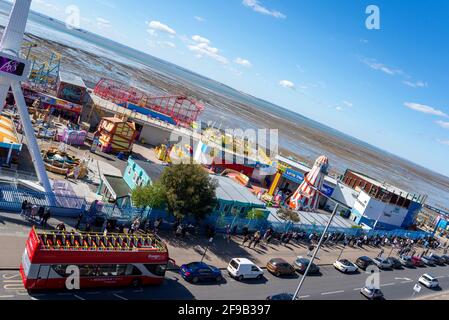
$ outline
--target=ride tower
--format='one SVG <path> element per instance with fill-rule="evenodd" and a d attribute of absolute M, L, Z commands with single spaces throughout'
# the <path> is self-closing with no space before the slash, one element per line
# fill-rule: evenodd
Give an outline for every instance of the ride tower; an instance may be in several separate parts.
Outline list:
<path fill-rule="evenodd" d="M 47 194 L 53 194 L 52 189 L 39 148 L 22 90 L 21 81 L 27 80 L 30 70 L 30 62 L 19 57 L 31 4 L 31 0 L 15 0 L 10 15 L 9 20 L 0 43 L 0 113 L 3 111 L 4 103 L 10 88 L 12 89 L 16 104 L 22 124 L 28 147 L 39 181 Z"/>

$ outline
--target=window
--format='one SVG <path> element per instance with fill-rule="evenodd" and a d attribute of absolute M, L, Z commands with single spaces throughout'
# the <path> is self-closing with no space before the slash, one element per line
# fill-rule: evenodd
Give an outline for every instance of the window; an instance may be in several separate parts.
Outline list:
<path fill-rule="evenodd" d="M 131 176 L 132 169 L 130 165 L 128 168 L 128 172 L 127 170 L 129 176 L 130 174 Z"/>
<path fill-rule="evenodd" d="M 145 266 L 148 271 L 153 274 L 157 276 L 165 276 L 166 268 L 167 270 L 167 265 L 166 265 L 147 264 Z"/>
<path fill-rule="evenodd" d="M 59 276 L 65 277 L 69 276 L 66 273 L 66 267 L 68 266 L 62 265 L 53 265 L 52 268 Z"/>
<path fill-rule="evenodd" d="M 260 269 L 256 266 L 252 266 L 251 269 L 252 272 L 258 272 L 259 270 Z"/>
<path fill-rule="evenodd" d="M 239 267 L 238 263 L 234 260 L 233 259 L 230 263 L 230 266 L 237 270 Z"/>
<path fill-rule="evenodd" d="M 140 270 L 136 267 L 132 265 L 127 265 L 126 270 L 126 275 L 128 276 L 132 275 L 133 276 L 140 275 L 142 274 Z"/>

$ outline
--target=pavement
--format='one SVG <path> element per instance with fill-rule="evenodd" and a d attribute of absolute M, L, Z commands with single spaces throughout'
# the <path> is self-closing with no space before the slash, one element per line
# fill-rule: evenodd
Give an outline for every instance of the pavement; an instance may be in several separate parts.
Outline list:
<path fill-rule="evenodd" d="M 203 284 L 195 285 L 187 283 L 173 270 L 167 273 L 166 281 L 162 286 L 136 289 L 128 288 L 67 292 L 49 292 L 30 295 L 24 290 L 17 270 L 28 234 L 33 224 L 25 220 L 17 214 L 9 213 L 0 213 L 0 252 L 2 257 L 0 261 L 0 299 L 13 300 L 31 299 L 56 300 L 76 299 L 81 300 L 133 300 L 152 299 L 211 300 L 229 299 L 233 300 L 256 299 L 264 299 L 270 295 L 285 292 L 294 292 L 298 284 L 300 275 L 292 277 L 278 278 L 265 271 L 265 278 L 261 280 L 238 282 L 231 278 L 223 271 L 224 279 L 221 284 Z M 291 263 L 297 255 L 306 255 L 306 246 L 301 244 L 291 244 L 287 246 L 272 244 L 255 249 L 240 246 L 241 237 L 234 237 L 229 244 L 222 236 L 217 236 L 211 246 L 204 237 L 192 237 L 188 239 L 178 239 L 170 232 L 162 232 L 160 235 L 168 245 L 170 257 L 176 261 L 177 265 L 200 260 L 205 253 L 204 261 L 220 268 L 225 269 L 230 259 L 236 257 L 246 257 L 263 267 L 271 258 L 282 257 Z M 332 264 L 341 253 L 343 258 L 354 260 L 363 254 L 374 258 L 381 249 L 368 247 L 362 248 L 347 248 L 342 251 L 342 246 L 325 247 L 318 255 L 317 263 L 322 271 L 320 275 L 307 277 L 300 299 L 330 299 L 334 300 L 363 299 L 359 289 L 364 286 L 369 275 L 362 272 L 350 275 L 342 274 L 333 268 Z M 381 271 L 379 278 L 386 299 L 449 299 L 449 266 Z M 439 278 L 441 285 L 440 292 L 423 288 L 419 294 L 414 294 L 413 288 L 420 276 L 428 272 Z M 53 228 L 62 220 L 51 218 L 49 228 Z M 73 225 L 74 221 L 65 219 L 66 226 Z M 385 255 L 389 254 L 392 249 L 385 248 Z M 391 254 L 396 255 L 394 249 Z"/>
<path fill-rule="evenodd" d="M 211 245 L 204 236 L 190 236 L 186 239 L 175 237 L 171 231 L 160 231 L 159 236 L 166 242 L 171 257 L 179 266 L 185 263 L 201 260 L 204 254 L 204 261 L 219 268 L 225 269 L 232 258 L 248 258 L 263 268 L 272 258 L 283 258 L 289 262 L 293 262 L 297 256 L 306 256 L 308 251 L 306 244 L 291 243 L 285 246 L 275 242 L 267 245 L 263 244 L 255 248 L 249 248 L 241 245 L 242 240 L 240 236 L 233 237 L 231 241 L 227 242 L 223 235 L 217 235 Z M 0 261 L 0 269 L 13 269 L 19 267 L 26 239 L 33 225 L 40 230 L 40 226 L 26 220 L 18 214 L 12 213 L 0 213 L 0 238 L 2 257 Z M 341 244 L 332 246 L 324 246 L 319 252 L 315 262 L 318 266 L 332 265 L 340 257 L 355 261 L 359 257 L 363 255 L 374 257 L 378 255 L 381 249 L 366 246 L 362 248 L 348 247 L 344 248 Z M 69 232 L 76 223 L 75 219 L 65 218 L 51 218 L 48 227 L 55 230 L 55 226 L 61 222 L 65 223 Z M 387 246 L 383 256 L 397 255 L 396 251 Z"/>

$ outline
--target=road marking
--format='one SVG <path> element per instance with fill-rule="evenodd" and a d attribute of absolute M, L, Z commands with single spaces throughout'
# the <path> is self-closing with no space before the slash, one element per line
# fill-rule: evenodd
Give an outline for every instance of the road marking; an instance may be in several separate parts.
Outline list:
<path fill-rule="evenodd" d="M 341 291 L 337 291 L 329 292 L 321 293 L 321 295 L 329 295 L 341 293 L 345 293 L 344 292 L 342 289 Z"/>
<path fill-rule="evenodd" d="M 363 288 L 354 288 L 356 289 L 352 289 L 355 291 L 359 291 Z"/>
<path fill-rule="evenodd" d="M 75 297 L 80 300 L 84 301 L 87 300 L 83 298 L 75 294 L 76 295 L 72 295 Z"/>
<path fill-rule="evenodd" d="M 381 285 L 381 287 L 392 286 L 396 284 L 394 283 L 387 283 L 389 284 L 385 284 Z"/>
<path fill-rule="evenodd" d="M 306 295 L 304 296 L 299 296 L 298 299 L 303 299 L 311 297 L 309 296 L 311 295 Z"/>
<path fill-rule="evenodd" d="M 128 299 L 121 296 L 117 294 L 112 294 L 118 298 L 119 298 L 123 300 L 127 301 Z"/>
<path fill-rule="evenodd" d="M 412 280 L 408 280 L 410 281 L 403 281 L 400 283 L 404 284 L 407 283 L 411 283 L 415 281 Z"/>
<path fill-rule="evenodd" d="M 1 297 L 0 295 L 0 299 L 8 298 L 12 298 L 15 296 L 13 295 L 2 295 Z"/>
<path fill-rule="evenodd" d="M 405 277 L 403 278 L 395 278 L 395 280 L 401 280 L 409 281 L 413 280 Z"/>

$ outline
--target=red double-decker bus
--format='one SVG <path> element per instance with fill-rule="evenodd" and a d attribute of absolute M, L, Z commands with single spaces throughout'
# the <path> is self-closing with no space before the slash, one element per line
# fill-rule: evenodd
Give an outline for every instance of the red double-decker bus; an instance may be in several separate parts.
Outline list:
<path fill-rule="evenodd" d="M 30 291 L 48 289 L 67 289 L 66 280 L 71 274 L 73 269 L 79 270 L 79 279 L 80 289 L 99 287 L 137 286 L 148 285 L 157 285 L 163 283 L 168 263 L 170 259 L 166 245 L 156 235 L 134 235 L 112 234 L 105 235 L 101 234 L 87 234 L 63 232 L 38 232 L 33 228 L 30 233 L 27 241 L 20 268 L 20 272 L 25 288 Z"/>

